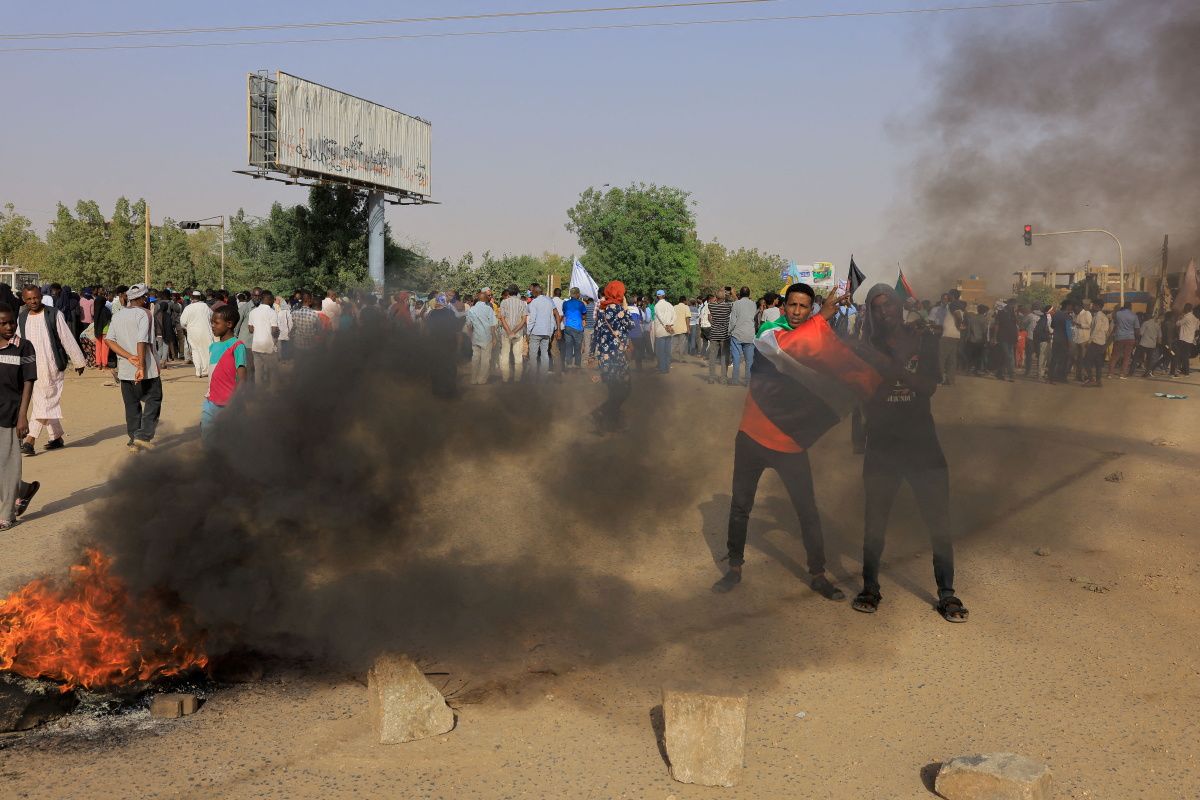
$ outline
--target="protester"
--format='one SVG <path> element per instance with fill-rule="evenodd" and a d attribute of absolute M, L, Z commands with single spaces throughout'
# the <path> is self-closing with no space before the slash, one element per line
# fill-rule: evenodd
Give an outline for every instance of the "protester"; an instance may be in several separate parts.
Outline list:
<path fill-rule="evenodd" d="M 236 308 L 226 305 L 213 311 L 211 321 L 211 332 L 214 340 L 209 349 L 208 361 L 212 365 L 208 389 L 202 406 L 200 427 L 203 439 L 211 436 L 212 427 L 220 414 L 229 404 L 235 391 L 247 378 L 247 358 L 245 345 L 232 334 L 238 322 Z"/>
<path fill-rule="evenodd" d="M 319 303 L 310 291 L 301 291 L 301 303 L 291 311 L 292 326 L 290 340 L 297 355 L 307 354 L 316 348 L 324 334 L 324 327 L 321 320 L 321 313 L 317 309 Z"/>
<path fill-rule="evenodd" d="M 281 298 L 276 298 L 275 307 L 279 332 L 278 344 L 280 361 L 287 361 L 291 356 L 291 333 L 293 326 L 292 308 L 289 302 L 284 302 Z"/>
<path fill-rule="evenodd" d="M 671 339 L 672 361 L 682 361 L 688 352 L 689 330 L 691 323 L 691 310 L 685 297 L 680 296 L 673 309 L 674 329 Z"/>
<path fill-rule="evenodd" d="M 728 380 L 728 369 L 730 348 L 729 327 L 732 305 L 727 299 L 726 291 L 719 291 L 708 303 L 709 332 L 708 353 L 708 370 L 707 383 L 715 383 L 726 384 Z M 718 364 L 720 365 L 720 376 L 715 375 L 715 371 Z"/>
<path fill-rule="evenodd" d="M 522 299 L 516 284 L 510 284 L 504 293 L 498 317 L 500 328 L 500 367 L 502 382 L 507 383 L 521 381 L 524 367 L 524 357 L 528 311 L 526 304 Z"/>
<path fill-rule="evenodd" d="M 1015 300 L 1011 299 L 1004 303 L 998 303 L 995 318 L 996 332 L 995 336 L 999 349 L 1000 358 L 996 377 L 1001 380 L 1006 379 L 1010 382 L 1015 381 L 1016 350 L 1018 339 L 1018 320 L 1016 313 Z"/>
<path fill-rule="evenodd" d="M 1186 376 L 1190 375 L 1190 361 L 1193 356 L 1197 332 L 1200 325 L 1199 309 L 1193 309 L 1192 304 L 1187 303 L 1176 323 L 1177 337 L 1175 342 L 1176 356 L 1176 363 L 1172 370 L 1172 376 L 1176 375 L 1176 368 L 1179 374 Z"/>
<path fill-rule="evenodd" d="M 32 398 L 31 420 L 28 433 L 21 446 L 23 456 L 35 456 L 34 446 L 43 429 L 48 431 L 49 440 L 45 446 L 46 451 L 60 449 L 65 446 L 61 404 L 62 393 L 65 383 L 65 371 L 68 363 L 82 376 L 87 361 L 71 332 L 64 317 L 56 309 L 43 305 L 43 293 L 36 286 L 27 286 L 22 292 L 23 307 L 18 319 L 19 337 L 32 345 L 36 355 L 38 375 Z"/>
<path fill-rule="evenodd" d="M 29 415 L 34 385 L 38 377 L 35 350 L 31 343 L 17 335 L 17 319 L 12 309 L 5 304 L 0 304 L 0 532 L 13 528 L 16 519 L 25 509 L 40 487 L 40 482 L 26 483 L 22 481 L 22 441 L 29 433 Z"/>
<path fill-rule="evenodd" d="M 492 352 L 495 342 L 495 335 L 498 322 L 492 306 L 493 294 L 491 288 L 484 288 L 478 293 L 476 301 L 467 312 L 466 319 L 466 330 L 470 337 L 472 350 L 471 361 L 471 385 L 485 385 L 489 382 Z"/>
<path fill-rule="evenodd" d="M 748 386 L 754 356 L 755 316 L 757 312 L 756 304 L 751 300 L 749 287 L 743 285 L 739 290 L 738 300 L 733 303 L 730 313 L 729 322 L 730 348 L 732 355 L 732 375 L 729 383 L 736 385 L 739 381 L 739 365 L 744 363 L 745 367 L 742 374 L 741 385 Z"/>
<path fill-rule="evenodd" d="M 278 315 L 274 307 L 274 297 L 272 291 L 266 290 L 259 293 L 259 304 L 251 308 L 249 321 L 243 328 L 250 340 L 250 366 L 253 370 L 255 383 L 267 388 L 276 385 L 279 379 L 280 360 L 278 343 L 280 334 Z"/>
<path fill-rule="evenodd" d="M 128 306 L 115 315 L 110 327 L 109 344 L 118 359 L 117 377 L 120 383 L 125 410 L 127 432 L 129 437 L 128 448 L 133 452 L 152 448 L 163 399 L 162 384 L 159 375 L 160 366 L 154 349 L 151 313 L 147 307 L 147 287 L 143 284 L 136 284 L 128 289 L 126 296 Z"/>
<path fill-rule="evenodd" d="M 763 323 L 759 335 L 770 333 L 769 342 L 759 338 L 765 354 L 755 362 L 734 449 L 734 465 L 727 541 L 729 570 L 712 588 L 717 593 L 727 593 L 742 582 L 748 524 L 762 473 L 769 468 L 775 470 L 786 488 L 800 523 L 812 588 L 829 600 L 843 600 L 846 596 L 825 575 L 824 537 L 814 492 L 812 472 L 807 450 L 816 434 L 804 411 L 823 412 L 811 389 L 798 382 L 803 370 L 814 371 L 815 362 L 839 362 L 836 369 L 845 370 L 850 364 L 845 348 L 827 322 L 837 311 L 837 302 L 828 303 L 820 316 L 811 315 L 816 295 L 808 284 L 792 283 L 785 292 L 785 316 Z M 858 383 L 864 396 L 878 385 L 878 378 L 865 365 L 849 377 Z M 784 360 L 801 359 L 802 370 L 784 370 Z"/>
<path fill-rule="evenodd" d="M 990 328 L 987 307 L 978 303 L 975 312 L 967 314 L 965 319 L 966 325 L 967 358 L 969 371 L 973 375 L 979 375 L 986 372 L 986 354 Z"/>
<path fill-rule="evenodd" d="M 1052 335 L 1049 366 L 1047 381 L 1052 384 L 1068 381 L 1071 355 L 1074 344 L 1075 334 L 1072 323 L 1071 312 L 1073 305 L 1070 301 L 1064 301 L 1052 316 L 1049 325 Z"/>
<path fill-rule="evenodd" d="M 661 374 L 666 374 L 670 372 L 672 337 L 675 332 L 675 308 L 666 297 L 666 290 L 658 289 L 655 294 L 657 299 L 653 308 L 652 334 L 654 338 L 654 346 L 657 365 L 657 371 Z"/>
<path fill-rule="evenodd" d="M 1104 365 L 1105 352 L 1111 327 L 1110 320 L 1103 310 L 1104 302 L 1097 298 L 1092 300 L 1091 325 L 1085 357 L 1087 361 L 1085 372 L 1088 378 L 1083 385 L 1090 388 L 1101 388 L 1101 375 Z"/>
<path fill-rule="evenodd" d="M 941 337 L 939 341 L 939 365 L 943 385 L 953 387 L 959 354 L 961 349 L 961 338 L 966 325 L 962 312 L 955 308 L 951 307 L 952 300 L 950 294 L 944 294 L 943 299 L 941 318 Z"/>
<path fill-rule="evenodd" d="M 624 283 L 612 280 L 604 287 L 602 300 L 596 313 L 596 325 L 589 352 L 589 362 L 596 361 L 599 367 L 599 380 L 603 382 L 607 391 L 606 399 L 591 415 L 599 433 L 618 431 L 621 426 L 621 408 L 631 392 L 631 381 L 628 365 L 629 333 L 632 323 L 626 304 Z"/>
<path fill-rule="evenodd" d="M 1140 324 L 1137 346 L 1128 366 L 1127 375 L 1132 376 L 1140 363 L 1143 369 L 1143 377 L 1150 378 L 1158 362 L 1158 352 L 1163 339 L 1162 321 L 1161 314 L 1150 316 Z"/>
<path fill-rule="evenodd" d="M 212 341 L 211 322 L 213 309 L 199 299 L 199 291 L 193 294 L 194 300 L 181 313 L 180 322 L 186 333 L 196 377 L 203 378 L 208 377 L 210 368 L 209 354 Z"/>
<path fill-rule="evenodd" d="M 570 298 L 563 303 L 562 313 L 563 317 L 562 324 L 562 368 L 564 372 L 573 366 L 577 369 L 581 367 L 583 347 L 585 319 L 587 311 L 587 307 L 580 298 L 580 289 L 573 287 L 570 291 Z"/>
<path fill-rule="evenodd" d="M 551 299 L 543 294 L 541 285 L 533 282 L 530 286 L 531 299 L 527 306 L 528 317 L 526 322 L 529 335 L 529 356 L 534 373 L 535 381 L 542 382 L 549 373 L 550 344 L 552 340 L 561 336 L 558 327 L 560 320 L 560 315 Z"/>
<path fill-rule="evenodd" d="M 949 517 L 949 470 L 938 440 L 930 402 L 938 385 L 938 341 L 929 332 L 902 324 L 903 305 L 895 289 L 879 283 L 868 292 L 864 339 L 880 355 L 888 386 L 866 403 L 866 449 L 863 471 L 865 502 L 865 522 L 863 564 L 863 590 L 852 603 L 855 610 L 875 614 L 882 598 L 879 581 L 879 571 L 890 510 L 902 482 L 908 482 L 931 537 L 935 579 L 938 589 L 938 611 L 949 622 L 966 622 L 969 612 L 955 595 L 953 549 Z"/>

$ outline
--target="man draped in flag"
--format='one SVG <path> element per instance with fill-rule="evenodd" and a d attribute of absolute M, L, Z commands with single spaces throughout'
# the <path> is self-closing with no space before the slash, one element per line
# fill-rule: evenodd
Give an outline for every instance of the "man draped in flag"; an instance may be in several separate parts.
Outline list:
<path fill-rule="evenodd" d="M 844 594 L 826 578 L 823 534 L 815 498 L 808 449 L 853 407 L 874 393 L 883 384 L 880 374 L 835 334 L 827 321 L 837 309 L 840 298 L 830 298 L 818 316 L 811 315 L 815 294 L 810 285 L 798 283 L 788 286 L 785 298 L 785 315 L 761 326 L 754 344 L 757 351 L 740 427 L 736 438 L 731 506 L 728 527 L 729 572 L 712 587 L 716 593 L 729 592 L 741 582 L 748 523 L 762 471 L 772 467 L 784 482 L 799 519 L 813 589 L 832 601 L 844 599 Z"/>

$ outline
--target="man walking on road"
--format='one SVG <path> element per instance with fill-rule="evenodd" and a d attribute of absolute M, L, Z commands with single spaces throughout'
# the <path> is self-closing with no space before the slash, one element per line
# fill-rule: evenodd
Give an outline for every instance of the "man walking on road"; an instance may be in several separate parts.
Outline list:
<path fill-rule="evenodd" d="M 157 355 L 154 350 L 154 335 L 150 312 L 147 308 L 147 287 L 143 284 L 136 284 L 126 292 L 127 306 L 115 315 L 110 326 L 109 343 L 118 360 L 117 376 L 120 383 L 125 408 L 126 422 L 130 451 L 151 449 L 161 409 L 163 397 Z"/>
<path fill-rule="evenodd" d="M 732 375 L 730 384 L 738 383 L 739 364 L 745 364 L 741 381 L 743 386 L 748 386 L 754 354 L 755 320 L 757 306 L 750 297 L 750 288 L 743 285 L 739 291 L 739 299 L 732 305 L 729 321 L 730 347 L 732 354 Z"/>
<path fill-rule="evenodd" d="M 709 326 L 708 341 L 708 383 L 718 382 L 724 385 L 728 379 L 727 373 L 729 360 L 729 324 L 731 305 L 723 291 L 718 291 L 715 296 L 710 298 L 707 304 Z M 720 364 L 720 377 L 714 375 L 716 364 Z"/>
<path fill-rule="evenodd" d="M 69 363 L 81 376 L 86 366 L 86 359 L 59 310 L 43 304 L 43 293 L 36 286 L 27 286 L 22 292 L 24 307 L 17 318 L 20 338 L 29 342 L 36 352 L 37 380 L 33 390 L 29 431 L 20 447 L 23 456 L 35 455 L 34 445 L 42 430 L 46 429 L 50 438 L 46 445 L 46 450 L 56 450 L 65 446 L 62 422 L 61 397 L 65 382 L 65 371 Z"/>
<path fill-rule="evenodd" d="M 562 371 L 565 372 L 572 367 L 579 369 L 582 365 L 585 317 L 587 313 L 587 307 L 580 298 L 580 289 L 571 287 L 570 298 L 564 302 L 562 311 L 563 317 L 562 327 L 563 343 L 561 350 Z"/>

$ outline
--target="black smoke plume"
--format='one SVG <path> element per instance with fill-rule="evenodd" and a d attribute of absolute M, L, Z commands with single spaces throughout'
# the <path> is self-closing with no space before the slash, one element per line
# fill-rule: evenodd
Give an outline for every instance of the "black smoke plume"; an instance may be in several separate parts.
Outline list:
<path fill-rule="evenodd" d="M 972 273 L 987 278 L 992 292 L 1008 292 L 1013 272 L 1023 269 L 1075 269 L 1085 263 L 1118 265 L 1114 244 L 1105 236 L 1041 238 L 1029 249 L 1022 242 L 1022 225 L 1029 223 L 1038 231 L 1106 227 L 1123 240 L 1127 267 L 1139 265 L 1153 278 L 1158 272 L 1163 234 L 1171 234 L 1172 272 L 1200 253 L 1200 157 L 1200 104 L 1194 100 L 1196 75 L 1200 75 L 1200 4 L 1193 0 L 1111 1 L 1044 12 L 1022 12 L 956 28 L 947 52 L 932 65 L 935 90 L 931 105 L 905 118 L 904 128 L 922 141 L 923 153 L 913 166 L 913 205 L 903 229 L 918 232 L 909 243 L 908 263 L 931 294 Z"/>

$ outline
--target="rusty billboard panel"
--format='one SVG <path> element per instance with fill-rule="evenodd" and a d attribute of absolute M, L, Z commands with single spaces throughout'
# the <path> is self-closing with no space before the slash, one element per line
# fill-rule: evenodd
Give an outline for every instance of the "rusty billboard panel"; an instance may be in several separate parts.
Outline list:
<path fill-rule="evenodd" d="M 262 161 L 272 161 L 275 168 L 293 174 L 321 177 L 423 198 L 431 196 L 431 124 L 426 121 L 282 72 L 277 72 L 269 117 L 273 123 L 269 148 L 255 149 L 255 133 L 267 133 L 254 123 L 255 112 L 268 110 L 255 107 L 253 76 L 251 80 L 251 166 L 265 166 Z"/>

